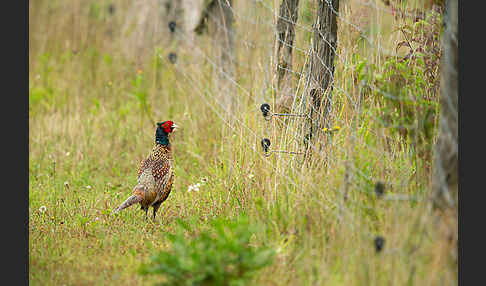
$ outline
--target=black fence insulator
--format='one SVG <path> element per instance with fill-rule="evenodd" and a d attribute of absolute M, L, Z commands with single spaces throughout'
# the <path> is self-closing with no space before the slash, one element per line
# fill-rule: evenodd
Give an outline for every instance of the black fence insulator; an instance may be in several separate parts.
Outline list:
<path fill-rule="evenodd" d="M 174 21 L 170 21 L 168 24 L 169 28 L 171 33 L 174 33 L 176 27 L 176 23 Z"/>
<path fill-rule="evenodd" d="M 377 236 L 374 241 L 375 248 L 376 252 L 377 253 L 381 252 L 383 248 L 385 243 L 385 239 L 381 236 Z"/>
<path fill-rule="evenodd" d="M 271 144 L 269 139 L 267 138 L 265 138 L 261 140 L 261 143 L 263 150 L 265 156 L 268 157 L 273 153 L 284 153 L 294 155 L 300 155 L 304 154 L 303 152 L 299 152 L 282 150 L 269 150 L 269 148 Z"/>
<path fill-rule="evenodd" d="M 299 114 L 281 113 L 274 113 L 270 111 L 270 105 L 266 103 L 263 103 L 260 107 L 264 117 L 264 119 L 268 121 L 272 119 L 273 116 L 292 117 L 305 117 L 308 115 L 303 114 Z"/>
<path fill-rule="evenodd" d="M 168 57 L 169 57 L 169 61 L 173 64 L 175 63 L 177 59 L 177 55 L 174 53 L 170 53 Z"/>
<path fill-rule="evenodd" d="M 376 196 L 380 198 L 383 197 L 383 196 L 385 192 L 385 186 L 383 182 L 378 181 L 377 183 L 376 181 L 375 188 L 375 192 Z"/>
<path fill-rule="evenodd" d="M 109 14 L 112 15 L 113 15 L 115 11 L 115 7 L 114 4 L 110 3 L 112 4 L 109 4 L 108 9 Z"/>
<path fill-rule="evenodd" d="M 260 108 L 262 112 L 265 119 L 268 117 L 269 117 L 270 113 L 270 108 L 269 104 L 265 103 L 263 104 L 262 104 Z"/>
<path fill-rule="evenodd" d="M 271 144 L 270 140 L 267 138 L 265 138 L 261 140 L 261 144 L 264 152 L 266 156 L 267 155 L 270 155 L 269 148 Z"/>

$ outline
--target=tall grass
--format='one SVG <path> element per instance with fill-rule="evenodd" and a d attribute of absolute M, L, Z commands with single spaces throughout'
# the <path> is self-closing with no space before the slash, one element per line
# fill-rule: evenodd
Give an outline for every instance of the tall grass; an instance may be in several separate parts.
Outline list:
<path fill-rule="evenodd" d="M 401 38 L 392 28 L 403 23 L 375 7 L 384 7 L 379 0 L 368 6 L 352 1 L 343 1 L 340 10 L 338 55 L 336 66 L 335 119 L 341 128 L 310 162 L 304 163 L 302 157 L 277 154 L 264 157 L 259 146 L 262 137 L 270 137 L 273 149 L 298 149 L 301 144 L 296 133 L 301 123 L 296 120 L 265 122 L 257 106 L 265 101 L 274 104 L 270 85 L 275 73 L 269 64 L 272 44 L 272 8 L 278 11 L 278 1 L 235 1 L 235 17 L 237 66 L 236 78 L 239 109 L 228 115 L 213 95 L 222 92 L 212 87 L 215 74 L 211 44 L 205 36 L 196 39 L 195 48 L 168 42 L 168 36 L 154 44 L 138 43 L 145 47 L 139 54 L 127 42 L 130 30 L 126 21 L 133 18 L 130 1 L 116 1 L 114 15 L 107 8 L 112 1 L 29 1 L 29 280 L 32 285 L 150 285 L 164 279 L 156 276 L 142 276 L 136 271 L 157 250 L 169 250 L 170 244 L 164 234 L 176 231 L 176 219 L 197 221 L 201 231 L 208 229 L 214 217 L 237 218 L 243 211 L 250 220 L 266 227 L 251 237 L 251 245 L 269 247 L 276 251 L 274 263 L 260 271 L 254 279 L 255 285 L 457 285 L 457 261 L 450 253 L 456 247 L 445 234 L 450 228 L 434 219 L 426 199 L 431 175 L 424 171 L 425 159 L 416 157 L 412 147 L 381 124 L 376 111 L 380 106 L 355 79 L 361 58 L 374 65 L 380 73 L 388 56 L 363 40 L 364 35 L 385 50 L 393 50 Z M 170 120 L 183 127 L 173 140 L 176 178 L 169 198 L 162 206 L 156 221 L 145 220 L 143 212 L 133 206 L 114 218 L 109 212 L 128 196 L 135 183 L 139 161 L 148 154 L 154 141 L 154 121 Z M 310 26 L 315 10 L 310 1 L 301 1 L 300 22 Z M 297 28 L 296 46 L 306 51 L 311 37 L 308 31 Z M 374 192 L 376 182 L 385 182 L 386 199 L 379 199 Z M 295 70 L 302 71 L 307 57 L 295 51 Z M 373 243 L 377 234 L 385 238 L 385 248 L 377 254 Z M 197 191 L 188 192 L 188 186 L 200 182 L 203 177 L 208 179 Z M 167 58 L 169 52 L 177 52 L 177 63 L 171 64 Z M 411 2 L 403 4 L 407 8 L 422 7 Z M 355 23 L 362 31 L 355 30 L 349 23 Z"/>

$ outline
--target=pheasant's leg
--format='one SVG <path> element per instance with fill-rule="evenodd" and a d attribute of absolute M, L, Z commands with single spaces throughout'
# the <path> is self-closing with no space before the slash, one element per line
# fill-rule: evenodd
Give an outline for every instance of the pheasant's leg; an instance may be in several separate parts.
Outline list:
<path fill-rule="evenodd" d="M 162 202 L 162 200 L 160 200 L 154 204 L 153 207 L 153 219 L 155 220 L 157 210 L 158 210 Z"/>
<path fill-rule="evenodd" d="M 147 219 L 147 215 L 148 211 L 149 208 L 147 206 L 145 209 L 144 207 L 145 213 L 145 219 Z"/>

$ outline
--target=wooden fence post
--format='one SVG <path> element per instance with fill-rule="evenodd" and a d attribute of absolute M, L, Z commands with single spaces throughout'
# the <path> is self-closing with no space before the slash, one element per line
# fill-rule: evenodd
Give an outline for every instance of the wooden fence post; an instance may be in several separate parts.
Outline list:
<path fill-rule="evenodd" d="M 458 179 L 458 72 L 458 0 L 448 0 L 446 4 L 445 24 L 445 29 L 443 37 L 443 49 L 440 99 L 441 109 L 438 138 L 435 146 L 434 159 L 434 169 L 432 183 L 432 194 L 435 206 L 441 208 L 448 207 L 457 207 Z"/>
<path fill-rule="evenodd" d="M 211 38 L 215 53 L 219 54 L 217 65 L 221 70 L 216 70 L 215 82 L 216 90 L 220 91 L 220 99 L 227 108 L 228 111 L 235 109 L 237 101 L 237 89 L 231 81 L 235 75 L 235 51 L 233 25 L 233 0 L 206 0 L 203 8 L 202 15 L 198 24 L 194 30 L 197 34 L 201 34 L 207 30 Z"/>
<path fill-rule="evenodd" d="M 334 82 L 334 60 L 337 47 L 337 20 L 339 9 L 339 0 L 318 0 L 318 8 L 317 15 L 314 26 L 312 49 L 312 56 L 310 66 L 310 87 L 311 113 L 310 111 L 311 123 L 309 136 L 314 142 L 318 136 L 318 130 L 329 126 L 328 117 L 332 107 L 332 94 Z"/>
<path fill-rule="evenodd" d="M 277 21 L 277 30 L 276 57 L 278 81 L 277 84 L 278 95 L 277 102 L 277 108 L 281 110 L 289 110 L 293 101 L 292 82 L 292 76 L 291 72 L 292 68 L 292 57 L 293 45 L 295 37 L 295 24 L 298 19 L 298 10 L 299 0 L 282 0 L 281 5 L 280 3 L 279 17 Z"/>

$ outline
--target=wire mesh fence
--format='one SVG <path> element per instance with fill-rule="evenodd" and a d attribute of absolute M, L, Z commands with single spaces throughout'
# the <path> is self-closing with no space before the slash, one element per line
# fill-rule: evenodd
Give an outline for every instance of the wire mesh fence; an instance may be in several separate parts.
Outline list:
<path fill-rule="evenodd" d="M 294 1 L 293 16 L 282 5 L 290 1 L 255 1 L 242 2 L 214 1 L 215 6 L 230 12 L 235 21 L 231 28 L 225 27 L 219 15 L 206 11 L 208 19 L 214 26 L 198 37 L 195 43 L 190 30 L 180 34 L 181 44 L 192 47 L 185 55 L 186 65 L 176 65 L 174 69 L 186 79 L 185 92 L 196 92 L 229 128 L 229 132 L 238 135 L 250 152 L 258 154 L 263 162 L 274 170 L 274 176 L 298 188 L 300 183 L 291 178 L 308 176 L 308 172 L 320 172 L 338 167 L 342 169 L 338 191 L 344 202 L 364 207 L 363 196 L 372 194 L 378 185 L 384 182 L 388 190 L 383 199 L 396 202 L 419 202 L 428 200 L 428 191 L 430 187 L 432 146 L 438 123 L 439 94 L 437 89 L 426 89 L 440 80 L 438 61 L 442 52 L 441 48 L 432 45 L 441 29 L 442 6 L 418 6 L 414 9 L 401 8 L 396 2 L 380 1 L 341 1 L 337 7 L 338 1 Z M 293 40 L 283 39 L 281 22 L 293 26 Z M 276 51 L 284 46 L 289 52 L 284 66 Z M 401 74 L 405 67 L 415 66 L 420 77 Z M 196 72 L 211 72 L 221 85 L 207 82 L 207 75 Z M 322 20 L 321 16 L 337 25 L 332 32 Z M 346 210 L 341 200 L 331 201 L 341 212 Z M 188 69 L 188 62 L 196 59 L 199 67 Z M 222 37 L 231 37 L 231 45 L 224 45 Z M 319 188 L 316 178 L 305 182 Z M 285 96 L 291 99 L 282 105 L 280 99 Z M 361 162 L 365 155 L 376 160 Z M 283 92 L 281 86 L 284 78 L 287 91 Z M 249 121 L 247 115 L 251 114 L 256 118 Z M 397 170 L 396 164 L 401 164 L 404 169 Z M 227 105 L 228 97 L 235 105 Z M 213 35 L 214 30 L 223 31 Z M 324 77 L 327 84 L 321 84 Z M 319 54 L 319 49 L 327 51 Z"/>

